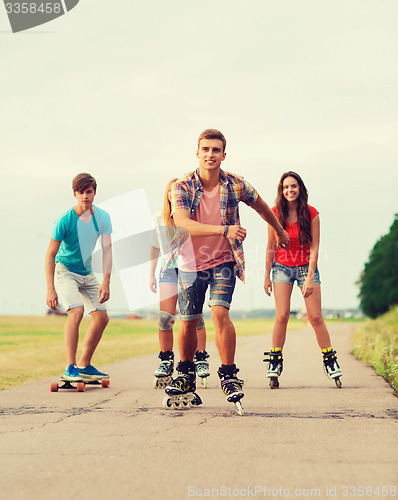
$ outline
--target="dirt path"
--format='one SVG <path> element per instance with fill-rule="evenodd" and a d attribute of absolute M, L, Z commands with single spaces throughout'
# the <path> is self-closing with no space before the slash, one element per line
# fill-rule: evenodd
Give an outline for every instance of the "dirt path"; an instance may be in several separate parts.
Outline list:
<path fill-rule="evenodd" d="M 163 391 L 152 389 L 153 371 L 157 363 L 155 354 L 105 367 L 112 375 L 110 389 L 88 387 L 85 393 L 67 392 L 50 393 L 50 379 L 0 392 L 0 499 L 62 499 L 73 497 L 84 499 L 182 499 L 194 497 L 255 498 L 342 498 L 357 496 L 393 498 L 394 486 L 398 486 L 398 401 L 385 381 L 351 355 L 351 325 L 342 323 L 331 327 L 331 333 L 343 372 L 343 389 L 339 390 L 323 373 L 321 358 L 311 329 L 290 332 L 284 353 L 285 365 L 279 390 L 270 390 L 266 384 L 262 352 L 270 347 L 270 335 L 238 339 L 237 364 L 241 369 L 239 376 L 245 379 L 244 417 L 238 416 L 222 394 L 216 374 L 219 359 L 214 346 L 209 346 L 212 375 L 209 380 L 209 388 L 200 391 L 204 406 L 184 411 L 162 409 Z M 363 496 L 359 487 L 372 487 Z"/>

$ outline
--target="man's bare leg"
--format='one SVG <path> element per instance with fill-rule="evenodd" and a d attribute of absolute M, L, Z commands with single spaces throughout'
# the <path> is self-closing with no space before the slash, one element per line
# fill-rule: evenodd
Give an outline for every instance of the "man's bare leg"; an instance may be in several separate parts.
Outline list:
<path fill-rule="evenodd" d="M 216 345 L 220 355 L 222 365 L 233 365 L 234 363 L 236 344 L 236 334 L 234 326 L 229 316 L 229 311 L 226 307 L 220 306 L 211 306 L 212 319 L 215 327 Z"/>
<path fill-rule="evenodd" d="M 182 320 L 178 336 L 178 340 L 180 356 L 181 362 L 186 361 L 193 362 L 194 357 L 197 347 L 197 337 L 196 330 L 200 317 L 196 320 L 192 321 L 186 321 Z"/>
<path fill-rule="evenodd" d="M 71 364 L 76 365 L 76 354 L 78 345 L 79 337 L 79 330 L 80 324 L 84 314 L 84 306 L 80 306 L 69 309 L 67 312 L 67 319 L 64 328 L 64 338 L 65 346 L 67 367 Z"/>
<path fill-rule="evenodd" d="M 91 364 L 91 360 L 96 348 L 109 321 L 108 315 L 106 311 L 92 311 L 91 314 L 92 321 L 87 331 L 84 342 L 82 355 L 81 355 L 79 363 L 79 367 L 83 368 L 90 364 Z"/>

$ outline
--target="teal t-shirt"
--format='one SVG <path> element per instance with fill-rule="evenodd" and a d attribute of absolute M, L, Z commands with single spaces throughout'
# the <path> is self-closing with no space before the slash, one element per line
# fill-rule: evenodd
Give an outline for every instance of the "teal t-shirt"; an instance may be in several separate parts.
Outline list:
<path fill-rule="evenodd" d="M 57 241 L 62 241 L 56 257 L 55 262 L 59 262 L 66 267 L 69 271 L 86 276 L 92 272 L 92 256 L 98 239 L 100 235 L 107 235 L 112 233 L 112 226 L 109 214 L 100 208 L 93 206 L 93 216 L 89 222 L 83 222 L 72 208 L 62 215 L 55 221 L 51 238 Z"/>

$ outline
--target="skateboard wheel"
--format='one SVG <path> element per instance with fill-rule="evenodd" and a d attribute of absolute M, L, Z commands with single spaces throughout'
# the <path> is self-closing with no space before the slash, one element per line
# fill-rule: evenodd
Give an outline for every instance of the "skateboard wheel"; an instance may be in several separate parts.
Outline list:
<path fill-rule="evenodd" d="M 77 392 L 85 392 L 85 383 L 83 382 L 78 382 L 77 385 Z"/>
<path fill-rule="evenodd" d="M 104 379 L 106 380 L 102 380 L 101 384 L 103 388 L 109 388 L 110 386 L 110 380 L 108 379 Z"/>
<path fill-rule="evenodd" d="M 51 383 L 51 384 L 50 388 L 51 392 L 58 392 L 58 387 L 59 389 L 58 383 Z"/>

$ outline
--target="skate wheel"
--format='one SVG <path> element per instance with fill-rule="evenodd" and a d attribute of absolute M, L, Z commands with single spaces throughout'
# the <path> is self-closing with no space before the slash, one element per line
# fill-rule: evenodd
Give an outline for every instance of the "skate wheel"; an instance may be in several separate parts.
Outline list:
<path fill-rule="evenodd" d="M 191 406 L 191 402 L 189 401 L 183 400 L 181 403 L 182 407 L 185 408 L 190 408 Z"/>
<path fill-rule="evenodd" d="M 58 392 L 58 387 L 59 389 L 58 383 L 51 383 L 51 384 L 50 388 L 51 392 Z"/>
<path fill-rule="evenodd" d="M 109 388 L 110 386 L 110 380 L 108 379 L 104 379 L 106 380 L 102 380 L 101 384 L 103 388 Z"/>
<path fill-rule="evenodd" d="M 156 389 L 158 388 L 158 380 L 155 378 L 153 381 L 153 388 Z"/>
<path fill-rule="evenodd" d="M 174 401 L 172 404 L 173 409 L 179 409 L 180 407 L 180 402 L 178 401 Z"/>
<path fill-rule="evenodd" d="M 270 377 L 269 385 L 271 389 L 275 389 L 279 387 L 279 383 L 277 378 L 275 377 L 271 378 Z"/>
<path fill-rule="evenodd" d="M 172 405 L 170 398 L 167 396 L 166 396 L 163 401 L 163 408 L 165 409 L 169 409 L 173 406 Z"/>
<path fill-rule="evenodd" d="M 83 382 L 78 382 L 77 385 L 77 392 L 85 392 L 85 383 Z"/>
<path fill-rule="evenodd" d="M 341 389 L 342 385 L 342 384 L 339 378 L 337 378 L 335 379 L 335 383 L 337 387 L 337 388 Z"/>
<path fill-rule="evenodd" d="M 244 414 L 244 411 L 242 405 L 240 401 L 238 401 L 234 403 L 237 413 L 241 416 L 245 415 Z"/>
<path fill-rule="evenodd" d="M 202 380 L 202 384 L 204 389 L 208 388 L 207 387 L 207 377 L 204 377 Z"/>

